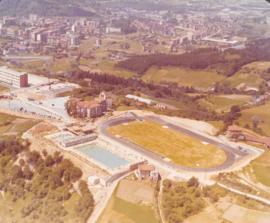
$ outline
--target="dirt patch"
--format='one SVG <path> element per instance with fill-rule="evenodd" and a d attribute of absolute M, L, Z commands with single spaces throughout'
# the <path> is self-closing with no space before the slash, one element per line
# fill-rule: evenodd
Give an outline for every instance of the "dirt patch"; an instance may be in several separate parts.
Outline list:
<path fill-rule="evenodd" d="M 127 180 L 123 180 L 119 185 L 119 187 L 117 191 L 117 197 L 129 202 L 137 204 L 138 203 L 148 204 L 152 204 L 154 201 L 154 191 L 152 187 L 148 184 L 146 182 L 136 181 Z"/>
<path fill-rule="evenodd" d="M 222 223 L 222 219 L 219 216 L 219 214 L 214 206 L 211 205 L 203 210 L 203 211 L 196 215 L 189 217 L 186 221 L 185 219 L 184 223 L 218 223 Z"/>
<path fill-rule="evenodd" d="M 30 130 L 30 132 L 32 135 L 33 136 L 39 136 L 44 134 L 47 133 L 54 131 L 58 130 L 57 129 L 55 126 L 49 123 L 45 122 L 42 122 L 40 123 Z"/>

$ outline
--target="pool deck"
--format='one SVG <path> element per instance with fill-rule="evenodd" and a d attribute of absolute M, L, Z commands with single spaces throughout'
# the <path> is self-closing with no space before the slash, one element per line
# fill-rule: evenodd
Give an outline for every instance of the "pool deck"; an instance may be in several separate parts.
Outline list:
<path fill-rule="evenodd" d="M 94 165 L 108 173 L 108 174 L 113 175 L 117 174 L 121 172 L 129 170 L 130 165 L 146 160 L 142 157 L 134 156 L 134 154 L 129 153 L 121 148 L 114 146 L 110 143 L 106 141 L 99 139 L 93 140 L 95 141 L 80 144 L 75 146 L 69 147 L 65 147 L 60 144 L 59 141 L 58 137 L 62 135 L 63 133 L 64 132 L 59 132 L 51 135 L 47 135 L 46 138 L 50 140 L 60 148 L 65 151 L 67 151 L 72 154 L 82 159 L 87 163 L 94 164 Z M 107 166 L 103 163 L 93 158 L 92 158 L 83 152 L 78 150 L 83 147 L 87 147 L 87 146 L 91 147 L 92 146 L 98 146 L 105 150 L 122 159 L 127 161 L 128 162 L 126 165 L 122 165 L 117 168 L 111 168 Z"/>
<path fill-rule="evenodd" d="M 69 151 L 71 151 L 76 154 L 84 157 L 85 159 L 99 167 L 107 172 L 112 175 L 128 170 L 131 164 L 135 163 L 135 160 L 133 161 L 125 157 L 120 156 L 119 153 L 115 152 L 112 147 L 110 149 L 105 142 L 98 140 L 90 143 L 82 144 L 76 146 L 69 149 Z M 120 165 L 120 166 L 115 168 L 111 168 L 103 163 L 102 162 L 90 157 L 90 156 L 79 150 L 80 149 L 88 146 L 90 147 L 97 146 L 111 153 L 117 157 L 118 157 L 128 162 L 128 163 L 124 165 Z"/>

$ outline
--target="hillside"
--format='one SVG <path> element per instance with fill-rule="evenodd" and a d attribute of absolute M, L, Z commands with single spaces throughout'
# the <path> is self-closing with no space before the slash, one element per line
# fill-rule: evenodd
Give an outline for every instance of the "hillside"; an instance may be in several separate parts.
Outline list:
<path fill-rule="evenodd" d="M 0 3 L 0 15 L 27 15 L 30 13 L 35 13 L 42 16 L 93 16 L 94 14 L 89 7 L 89 1 L 85 0 L 42 0 L 2 0 Z"/>
<path fill-rule="evenodd" d="M 225 80 L 225 81 L 228 85 L 232 87 L 236 87 L 241 84 L 243 83 L 250 87 L 258 87 L 265 81 L 269 81 L 270 79 L 270 62 L 268 61 L 257 61 L 259 62 L 254 62 L 246 65 L 244 66 L 237 72 L 232 76 Z"/>
<path fill-rule="evenodd" d="M 270 39 L 261 39 L 247 44 L 246 48 L 237 50 L 238 49 L 228 49 L 224 51 L 221 51 L 215 48 L 204 48 L 198 49 L 182 54 L 177 55 L 169 54 L 136 55 L 124 61 L 121 61 L 117 66 L 137 73 L 140 75 L 144 75 L 147 70 L 153 66 L 159 66 L 157 67 L 167 66 L 182 67 L 192 69 L 215 69 L 219 73 L 226 76 L 231 76 L 235 74 L 243 66 L 252 62 L 259 61 L 270 61 Z"/>

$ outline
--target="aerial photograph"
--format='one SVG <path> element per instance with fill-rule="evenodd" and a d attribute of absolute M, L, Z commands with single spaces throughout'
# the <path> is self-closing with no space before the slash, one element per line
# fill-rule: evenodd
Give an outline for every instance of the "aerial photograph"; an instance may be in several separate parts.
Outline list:
<path fill-rule="evenodd" d="M 0 0 L 0 223 L 270 223 L 270 0 Z"/>

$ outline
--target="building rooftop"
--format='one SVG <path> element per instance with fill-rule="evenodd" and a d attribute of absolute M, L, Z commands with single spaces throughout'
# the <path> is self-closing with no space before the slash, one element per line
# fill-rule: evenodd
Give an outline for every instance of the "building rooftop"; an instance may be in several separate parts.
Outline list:
<path fill-rule="evenodd" d="M 142 164 L 138 166 L 139 171 L 154 171 L 155 169 L 156 168 L 152 165 L 146 164 Z"/>
<path fill-rule="evenodd" d="M 0 72 L 3 73 L 9 74 L 15 76 L 19 77 L 27 73 L 23 72 L 19 72 L 15 70 L 10 69 L 5 66 L 1 66 L 0 68 Z"/>

